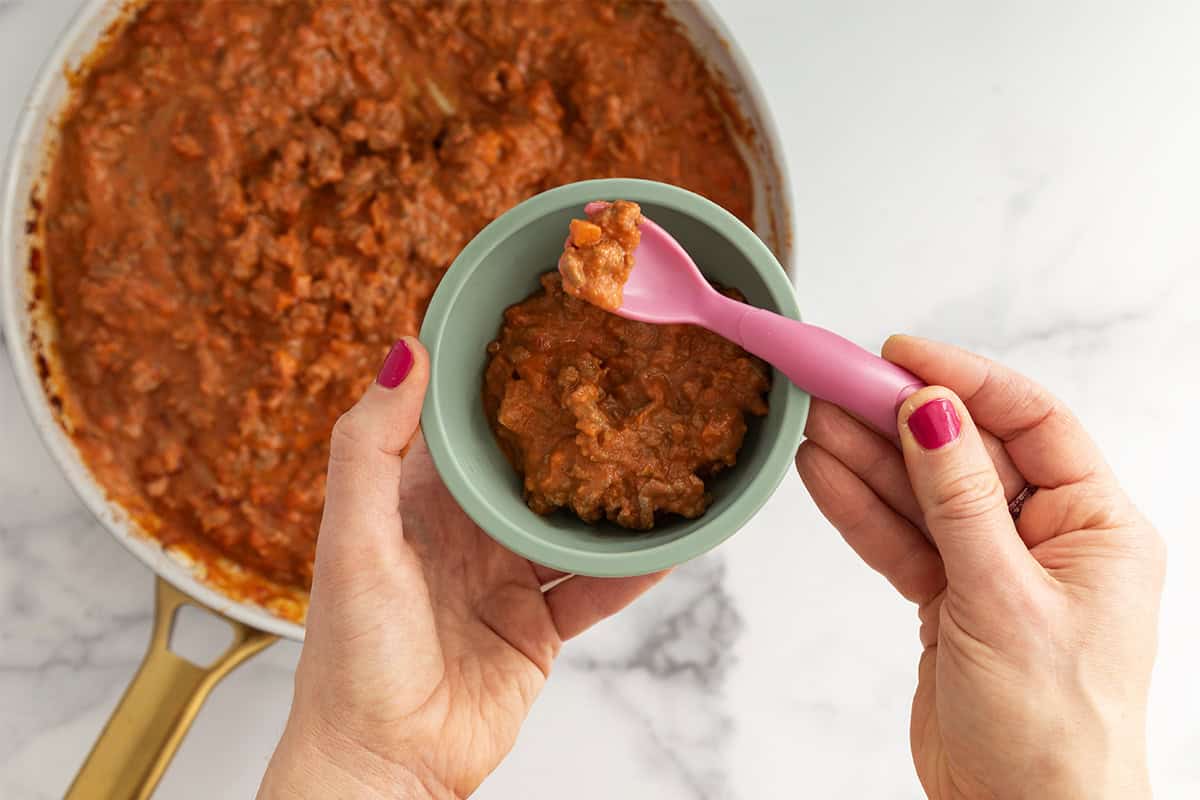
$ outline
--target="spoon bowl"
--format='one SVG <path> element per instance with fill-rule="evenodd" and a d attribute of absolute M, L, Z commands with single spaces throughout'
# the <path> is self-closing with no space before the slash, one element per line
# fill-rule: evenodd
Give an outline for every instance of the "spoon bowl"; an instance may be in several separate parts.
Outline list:
<path fill-rule="evenodd" d="M 716 291 L 699 270 L 689 253 L 670 233 L 644 215 L 639 226 L 641 241 L 633 253 L 634 263 L 623 289 L 621 304 L 613 313 L 631 320 L 658 324 L 683 323 L 702 326 L 736 343 L 779 369 L 798 387 L 813 395 L 837 404 L 891 437 L 897 437 L 897 410 L 904 399 L 925 385 L 914 375 L 830 331 L 734 300 Z M 606 207 L 607 201 L 590 201 L 583 210 L 590 215 Z"/>
<path fill-rule="evenodd" d="M 626 318 L 651 324 L 670 324 L 675 323 L 702 324 L 697 312 L 697 297 L 717 293 L 679 242 L 660 226 L 644 216 L 639 226 L 640 243 L 635 253 L 635 263 L 623 288 L 623 299 L 618 314 Z M 585 205 L 585 213 L 590 215 L 608 204 L 603 201 L 594 201 Z"/>

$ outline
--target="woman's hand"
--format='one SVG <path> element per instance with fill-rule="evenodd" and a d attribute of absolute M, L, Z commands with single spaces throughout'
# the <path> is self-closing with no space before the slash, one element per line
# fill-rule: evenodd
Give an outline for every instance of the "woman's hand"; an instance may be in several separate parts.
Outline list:
<path fill-rule="evenodd" d="M 1145 714 L 1165 559 L 1163 542 L 1122 491 L 1100 453 L 1068 409 L 1033 382 L 1001 366 L 950 346 L 908 337 L 892 337 L 883 355 L 934 385 L 910 397 L 898 412 L 902 450 L 834 407 L 815 402 L 796 466 L 818 505 L 858 554 L 919 608 L 921 655 L 909 734 L 920 782 L 932 798 L 1149 798 L 1145 748 Z M 1028 484 L 1039 488 L 1014 520 L 1006 504 Z"/>
<path fill-rule="evenodd" d="M 464 797 L 472 792 L 508 752 L 564 641 L 624 607 L 659 580 L 662 574 L 625 579 L 569 578 L 543 593 L 542 586 L 564 576 L 516 556 L 493 542 L 462 512 L 436 474 L 417 428 L 428 375 L 427 353 L 414 338 L 395 345 L 376 382 L 335 427 L 304 647 L 298 667 L 292 713 L 261 787 L 260 797 Z"/>

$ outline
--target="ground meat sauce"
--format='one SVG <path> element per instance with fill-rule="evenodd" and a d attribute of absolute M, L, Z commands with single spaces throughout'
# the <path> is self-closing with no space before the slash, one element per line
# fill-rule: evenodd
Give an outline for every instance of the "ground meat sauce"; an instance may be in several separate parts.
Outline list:
<path fill-rule="evenodd" d="M 623 288 L 634 266 L 634 252 L 640 242 L 641 209 L 636 203 L 620 200 L 589 212 L 587 220 L 574 219 L 570 222 L 568 238 L 558 265 L 566 293 L 609 311 L 616 311 L 623 302 Z"/>
<path fill-rule="evenodd" d="M 704 480 L 734 463 L 746 430 L 745 414 L 765 415 L 769 375 L 766 364 L 714 333 L 690 325 L 652 325 L 623 319 L 566 293 L 559 273 L 543 275 L 541 291 L 506 311 L 498 339 L 489 345 L 490 357 L 485 376 L 484 406 L 502 450 L 524 480 L 525 501 L 534 512 L 547 514 L 564 507 L 588 522 L 606 518 L 624 527 L 645 530 L 669 513 L 692 519 L 702 514 L 711 502 Z"/>
<path fill-rule="evenodd" d="M 285 587 L 309 586 L 332 423 L 363 391 L 394 338 L 415 333 L 439 278 L 463 245 L 493 217 L 539 191 L 578 179 L 619 176 L 656 179 L 693 189 L 750 221 L 753 197 L 747 169 L 721 119 L 722 97 L 692 47 L 657 3 L 608 0 L 461 0 L 439 3 L 368 0 L 201 0 L 146 4 L 90 64 L 62 121 L 61 143 L 46 191 L 44 242 L 66 415 L 85 460 L 106 490 L 162 542 L 231 559 Z M 554 313 L 599 326 L 574 353 L 594 392 L 612 384 L 589 358 L 615 358 L 605 374 L 644 369 L 657 357 L 676 369 L 685 344 L 716 353 L 721 345 L 689 333 L 623 327 L 578 303 Z M 726 380 L 736 392 L 761 375 L 742 360 L 739 380 L 728 365 L 686 384 L 710 415 L 703 424 L 704 460 L 731 458 L 741 426 L 727 400 L 713 404 L 705 380 Z M 660 420 L 671 397 L 664 379 L 632 372 L 593 411 L 616 414 L 653 403 L 641 412 Z M 676 470 L 631 502 L 655 504 L 694 479 Z M 697 482 L 672 504 L 690 515 L 703 506 Z M 624 436 L 662 435 L 670 431 L 657 424 L 621 428 Z M 639 350 L 635 344 L 665 337 L 676 344 L 672 350 Z M 635 524 L 647 523 L 644 505 L 617 514 Z M 571 401 L 585 414 L 587 389 Z"/>

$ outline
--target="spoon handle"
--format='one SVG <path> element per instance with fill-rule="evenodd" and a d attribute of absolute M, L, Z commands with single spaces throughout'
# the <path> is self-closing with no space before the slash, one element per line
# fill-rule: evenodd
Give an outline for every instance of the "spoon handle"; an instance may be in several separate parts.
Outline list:
<path fill-rule="evenodd" d="M 873 354 L 829 330 L 787 318 L 763 309 L 753 309 L 741 317 L 738 326 L 739 340 L 742 347 L 767 361 L 781 371 L 796 385 L 810 394 L 833 403 L 856 415 L 889 436 L 897 435 L 897 410 L 905 398 L 925 385 L 921 380 L 902 368 Z"/>

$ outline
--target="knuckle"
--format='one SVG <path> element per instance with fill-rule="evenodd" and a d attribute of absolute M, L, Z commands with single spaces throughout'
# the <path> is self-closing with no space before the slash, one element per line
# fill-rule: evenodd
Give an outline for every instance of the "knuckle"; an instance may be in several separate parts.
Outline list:
<path fill-rule="evenodd" d="M 1129 499 L 1122 491 L 1115 494 L 1105 492 L 1095 495 L 1101 499 L 1092 501 L 1092 506 L 1104 508 L 1106 512 L 1100 523 L 1085 525 L 1089 527 L 1123 531 L 1123 535 L 1117 536 L 1117 541 L 1123 543 L 1128 557 L 1142 565 L 1146 573 L 1161 583 L 1165 575 L 1168 558 L 1168 546 L 1166 540 L 1151 522 Z"/>
<path fill-rule="evenodd" d="M 330 443 L 330 461 L 335 463 L 353 460 L 358 452 L 365 446 L 369 439 L 367 427 L 360 415 L 351 409 L 340 416 L 333 426 Z"/>
<path fill-rule="evenodd" d="M 843 535 L 856 538 L 876 527 L 879 522 L 864 503 L 847 503 L 841 505 L 831 517 L 835 526 Z"/>
<path fill-rule="evenodd" d="M 934 512 L 939 518 L 948 521 L 967 521 L 981 518 L 993 512 L 996 506 L 1002 499 L 1002 489 L 997 474 L 992 469 L 976 469 L 950 476 L 934 485 L 932 500 Z"/>
<path fill-rule="evenodd" d="M 996 397 L 1003 398 L 1005 405 L 998 417 L 1008 420 L 1023 420 L 1015 430 L 1001 430 L 1001 439 L 1008 439 L 1019 432 L 1041 424 L 1047 420 L 1063 413 L 1065 409 L 1057 398 L 1036 382 L 1017 373 L 1002 369 L 994 364 L 989 364 L 984 384 L 990 384 Z"/>
<path fill-rule="evenodd" d="M 898 455 L 895 451 L 888 451 L 879 453 L 872 457 L 865 466 L 862 472 L 863 479 L 870 485 L 876 482 L 888 474 L 892 468 Z"/>

